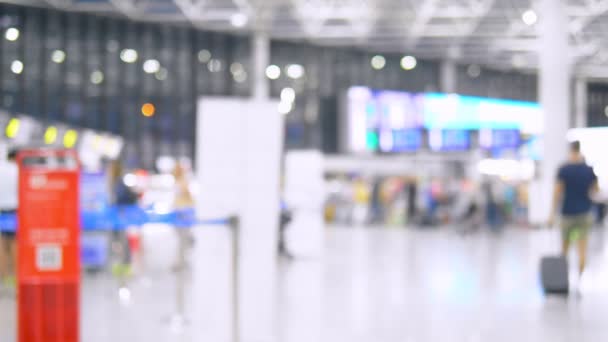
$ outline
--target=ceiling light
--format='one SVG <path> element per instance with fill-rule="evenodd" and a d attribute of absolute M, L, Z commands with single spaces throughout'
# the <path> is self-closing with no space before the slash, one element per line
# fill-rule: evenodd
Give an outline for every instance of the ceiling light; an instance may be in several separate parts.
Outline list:
<path fill-rule="evenodd" d="M 92 84 L 98 85 L 102 83 L 104 79 L 104 75 L 102 71 L 96 70 L 97 71 L 93 71 L 90 76 L 90 80 Z"/>
<path fill-rule="evenodd" d="M 522 19 L 525 24 L 529 26 L 531 26 L 537 23 L 538 19 L 538 17 L 535 11 L 531 9 L 529 9 L 522 14 Z"/>
<path fill-rule="evenodd" d="M 60 64 L 64 62 L 66 58 L 66 53 L 62 50 L 55 50 L 52 52 L 51 59 L 54 63 Z"/>
<path fill-rule="evenodd" d="M 244 72 L 244 67 L 241 63 L 235 62 L 231 64 L 230 68 L 230 72 L 234 75 L 236 75 Z"/>
<path fill-rule="evenodd" d="M 236 13 L 232 15 L 230 20 L 233 27 L 240 28 L 244 27 L 248 22 L 248 18 L 245 14 L 241 13 Z"/>
<path fill-rule="evenodd" d="M 526 65 L 526 60 L 524 56 L 520 55 L 514 55 L 512 58 L 512 63 L 513 67 L 518 68 L 524 68 Z"/>
<path fill-rule="evenodd" d="M 278 105 L 278 112 L 283 115 L 286 115 L 290 113 L 293 108 L 293 106 L 291 102 L 287 102 L 281 101 Z"/>
<path fill-rule="evenodd" d="M 15 41 L 19 39 L 20 33 L 19 29 L 12 27 L 11 27 L 7 29 L 5 33 L 5 39 L 9 41 Z"/>
<path fill-rule="evenodd" d="M 167 79 L 168 73 L 167 69 L 161 67 L 155 74 L 155 78 L 160 81 L 163 81 Z"/>
<path fill-rule="evenodd" d="M 209 71 L 213 73 L 218 72 L 220 72 L 222 69 L 223 68 L 222 61 L 218 59 L 212 59 L 208 62 L 207 66 Z"/>
<path fill-rule="evenodd" d="M 238 83 L 244 83 L 247 79 L 248 77 L 246 72 L 244 72 L 237 74 L 233 75 L 234 80 Z"/>
<path fill-rule="evenodd" d="M 106 47 L 107 51 L 113 53 L 117 52 L 119 48 L 119 43 L 115 40 L 111 40 L 107 43 Z"/>
<path fill-rule="evenodd" d="M 143 69 L 145 73 L 152 74 L 158 72 L 160 69 L 160 64 L 158 60 L 154 59 L 148 59 L 150 60 L 146 60 L 143 64 Z"/>
<path fill-rule="evenodd" d="M 401 60 L 401 67 L 405 70 L 413 70 L 417 65 L 417 61 L 415 57 L 411 56 L 404 56 Z"/>
<path fill-rule="evenodd" d="M 287 67 L 287 76 L 292 79 L 299 79 L 303 77 L 305 73 L 305 69 L 302 65 L 298 64 L 292 64 Z"/>
<path fill-rule="evenodd" d="M 282 89 L 280 96 L 282 102 L 286 102 L 291 103 L 295 101 L 296 95 L 295 90 L 292 88 L 289 87 Z"/>
<path fill-rule="evenodd" d="M 471 65 L 469 65 L 467 69 L 467 74 L 472 78 L 476 78 L 480 76 L 481 74 L 481 69 L 479 65 L 473 64 Z"/>
<path fill-rule="evenodd" d="M 377 56 L 373 56 L 371 60 L 371 64 L 372 68 L 376 70 L 380 70 L 384 68 L 386 64 L 386 60 L 384 56 L 380 55 L 375 55 Z"/>
<path fill-rule="evenodd" d="M 15 138 L 18 135 L 20 126 L 20 120 L 17 118 L 12 118 L 6 127 L 5 132 L 7 137 L 13 139 L 11 138 Z"/>
<path fill-rule="evenodd" d="M 134 63 L 136 62 L 138 58 L 138 54 L 136 50 L 132 49 L 125 49 L 121 51 L 120 56 L 121 60 L 126 63 Z"/>
<path fill-rule="evenodd" d="M 274 80 L 278 79 L 281 75 L 281 69 L 276 65 L 269 65 L 266 69 L 266 75 L 269 79 Z"/>
<path fill-rule="evenodd" d="M 212 55 L 209 50 L 203 49 L 204 50 L 200 50 L 198 54 L 198 59 L 200 63 L 205 63 L 209 62 L 212 56 Z"/>
<path fill-rule="evenodd" d="M 65 148 L 72 148 L 75 146 L 78 139 L 78 134 L 75 130 L 71 129 L 65 132 L 63 139 L 63 143 Z"/>
<path fill-rule="evenodd" d="M 53 126 L 49 126 L 46 130 L 44 134 L 44 138 L 45 144 L 49 145 L 54 144 L 57 138 L 57 132 L 58 134 L 57 128 Z"/>
<path fill-rule="evenodd" d="M 149 103 L 146 103 L 142 105 L 141 111 L 142 115 L 146 117 L 150 117 L 154 116 L 155 112 L 155 107 L 153 104 Z"/>
<path fill-rule="evenodd" d="M 11 71 L 15 74 L 21 74 L 23 71 L 24 67 L 23 63 L 19 60 L 14 60 L 11 64 Z"/>

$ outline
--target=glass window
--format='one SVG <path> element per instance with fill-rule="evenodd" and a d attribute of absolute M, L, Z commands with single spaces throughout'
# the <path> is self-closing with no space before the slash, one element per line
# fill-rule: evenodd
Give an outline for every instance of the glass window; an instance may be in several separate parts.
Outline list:
<path fill-rule="evenodd" d="M 105 47 L 103 43 L 104 39 L 103 23 L 104 19 L 97 17 L 91 17 L 84 23 L 85 30 L 83 46 L 84 60 L 84 73 L 82 77 L 85 92 L 84 97 L 84 116 L 83 125 L 89 128 L 103 130 L 106 123 L 103 117 L 104 89 L 104 84 L 107 71 L 104 64 Z"/>
<path fill-rule="evenodd" d="M 104 118 L 102 128 L 116 134 L 122 133 L 122 123 L 120 119 L 124 97 L 122 75 L 124 64 L 120 58 L 121 51 L 124 47 L 123 34 L 126 27 L 124 20 L 110 19 L 105 19 L 102 24 L 103 30 L 105 36 L 101 48 L 104 52 L 103 59 L 105 66 L 103 73 L 103 81 L 101 86 L 105 95 L 104 102 L 105 103 Z"/>
<path fill-rule="evenodd" d="M 24 40 L 23 36 L 24 24 L 20 10 L 12 6 L 2 6 L 3 20 L 6 24 L 0 27 L 0 59 L 1 57 L 2 96 L 0 102 L 4 108 L 14 113 L 23 112 L 24 108 L 23 101 L 24 70 L 26 66 L 23 56 L 23 44 Z"/>
<path fill-rule="evenodd" d="M 43 11 L 38 9 L 29 9 L 25 11 L 25 18 L 22 35 L 24 47 L 27 52 L 23 56 L 23 60 L 24 68 L 23 73 L 24 89 L 24 112 L 34 117 L 39 118 L 43 117 L 42 99 L 43 77 L 42 70 L 43 64 L 41 60 L 44 58 L 44 45 L 41 39 L 43 36 Z"/>
<path fill-rule="evenodd" d="M 84 84 L 83 74 L 85 57 L 83 51 L 83 43 L 84 23 L 81 16 L 64 14 L 64 25 L 66 25 L 65 52 L 66 56 L 65 63 L 65 73 L 64 78 L 66 94 L 65 98 L 66 100 L 63 110 L 63 117 L 66 123 L 76 126 L 81 126 L 84 121 L 83 90 Z"/>

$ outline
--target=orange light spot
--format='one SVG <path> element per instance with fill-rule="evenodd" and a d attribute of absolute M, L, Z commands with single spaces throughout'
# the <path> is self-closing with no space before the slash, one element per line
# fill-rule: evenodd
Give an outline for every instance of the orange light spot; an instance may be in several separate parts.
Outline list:
<path fill-rule="evenodd" d="M 149 103 L 145 103 L 142 107 L 141 110 L 143 116 L 149 117 L 153 116 L 155 113 L 155 107 L 153 104 Z"/>

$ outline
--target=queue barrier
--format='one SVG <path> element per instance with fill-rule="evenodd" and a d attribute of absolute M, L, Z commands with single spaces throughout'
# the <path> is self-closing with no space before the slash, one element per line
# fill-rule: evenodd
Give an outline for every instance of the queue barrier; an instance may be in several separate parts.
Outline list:
<path fill-rule="evenodd" d="M 107 236 L 94 234 L 96 233 L 124 231 L 130 227 L 140 227 L 149 223 L 163 223 L 178 229 L 189 228 L 198 224 L 203 225 L 230 225 L 230 219 L 219 219 L 197 220 L 193 208 L 186 208 L 166 213 L 159 213 L 152 210 L 135 205 L 114 206 L 102 211 L 89 212 L 81 211 L 81 231 L 86 234 L 81 235 L 81 249 L 80 253 L 83 266 L 94 269 L 102 267 L 106 264 L 109 256 L 107 247 L 108 243 Z M 3 213 L 0 216 L 0 232 L 15 233 L 17 225 L 17 214 Z"/>
<path fill-rule="evenodd" d="M 193 208 L 186 208 L 167 213 L 159 213 L 152 210 L 133 205 L 134 206 L 121 206 L 111 207 L 102 212 L 81 212 L 81 228 L 83 232 L 123 231 L 130 227 L 138 227 L 148 223 L 163 223 L 168 224 L 179 230 L 180 254 L 178 259 L 179 265 L 176 274 L 176 291 L 175 296 L 176 310 L 170 317 L 169 323 L 173 329 L 179 332 L 189 323 L 185 315 L 185 251 L 183 229 L 189 228 L 195 225 L 222 225 L 229 226 L 232 232 L 232 286 L 231 301 L 233 305 L 231 332 L 233 342 L 241 342 L 240 327 L 240 298 L 239 294 L 240 282 L 240 261 L 239 231 L 240 223 L 238 217 L 221 218 L 201 220 L 197 219 Z M 89 249 L 84 242 L 81 246 L 81 258 L 84 264 L 97 263 L 106 256 L 98 254 L 100 249 L 93 246 Z M 0 232 L 15 232 L 17 225 L 17 214 L 1 213 L 0 218 Z"/>
<path fill-rule="evenodd" d="M 151 223 L 162 223 L 171 225 L 177 228 L 189 228 L 196 225 L 226 225 L 230 224 L 229 218 L 224 218 L 201 220 L 197 219 L 193 208 L 189 208 L 181 209 L 166 213 L 159 213 L 149 208 L 145 208 L 135 205 L 129 205 L 127 206 L 116 206 L 108 207 L 106 210 L 94 212 L 81 212 L 81 229 L 84 231 L 116 231 L 125 230 L 129 227 L 136 227 Z M 15 232 L 17 225 L 17 214 L 3 213 L 0 216 L 0 231 L 5 232 Z"/>

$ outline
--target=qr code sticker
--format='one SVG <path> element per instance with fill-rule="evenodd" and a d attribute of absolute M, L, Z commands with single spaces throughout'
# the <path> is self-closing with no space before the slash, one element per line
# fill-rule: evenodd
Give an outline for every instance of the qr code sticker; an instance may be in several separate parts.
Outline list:
<path fill-rule="evenodd" d="M 58 245 L 39 245 L 36 250 L 36 266 L 39 271 L 56 271 L 62 269 L 62 248 Z"/>

